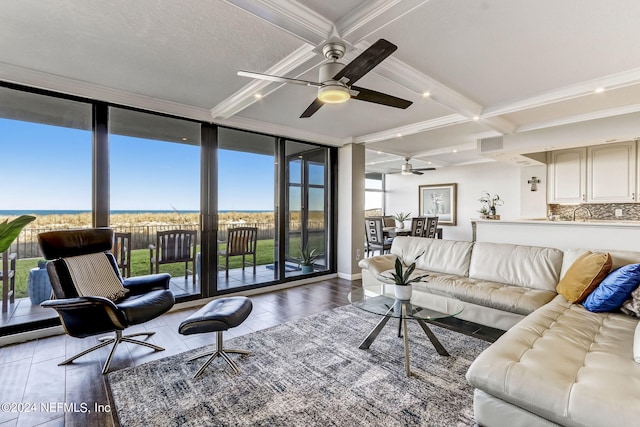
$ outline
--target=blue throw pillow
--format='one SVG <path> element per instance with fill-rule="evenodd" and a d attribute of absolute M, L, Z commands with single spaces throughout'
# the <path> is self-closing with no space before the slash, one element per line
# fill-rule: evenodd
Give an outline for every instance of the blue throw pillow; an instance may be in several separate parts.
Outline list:
<path fill-rule="evenodd" d="M 621 307 L 624 302 L 631 294 L 640 283 L 640 264 L 630 264 L 621 267 L 611 272 L 586 299 L 583 304 L 586 309 L 592 312 L 603 312 L 616 310 Z"/>

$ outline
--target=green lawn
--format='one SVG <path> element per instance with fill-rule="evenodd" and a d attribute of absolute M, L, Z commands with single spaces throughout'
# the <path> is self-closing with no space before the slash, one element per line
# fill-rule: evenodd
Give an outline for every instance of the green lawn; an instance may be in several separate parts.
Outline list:
<path fill-rule="evenodd" d="M 18 260 L 16 264 L 16 298 L 28 297 L 27 288 L 27 283 L 29 270 L 37 267 L 38 258 L 26 259 Z M 131 275 L 134 276 L 149 274 L 149 249 L 141 249 L 139 250 L 133 250 L 131 256 Z M 274 263 L 274 240 L 259 240 L 257 243 L 257 265 L 264 265 Z M 166 272 L 174 276 L 179 277 L 184 275 L 184 263 L 177 264 L 160 265 L 160 272 Z M 241 268 L 242 257 L 232 257 L 229 261 L 229 268 Z M 224 265 L 224 259 L 220 258 L 221 265 Z M 220 245 L 220 249 L 224 249 L 225 245 Z M 200 250 L 198 245 L 196 252 Z"/>

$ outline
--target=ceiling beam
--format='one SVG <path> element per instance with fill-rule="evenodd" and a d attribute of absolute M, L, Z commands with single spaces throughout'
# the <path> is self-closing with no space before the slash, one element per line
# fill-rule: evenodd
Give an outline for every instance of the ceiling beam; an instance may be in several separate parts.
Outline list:
<path fill-rule="evenodd" d="M 399 134 L 404 136 L 444 127 L 456 124 L 464 123 L 470 121 L 468 118 L 459 114 L 450 114 L 452 115 L 445 116 L 395 128 L 356 137 L 352 138 L 352 142 L 367 144 L 386 140 L 396 138 Z"/>

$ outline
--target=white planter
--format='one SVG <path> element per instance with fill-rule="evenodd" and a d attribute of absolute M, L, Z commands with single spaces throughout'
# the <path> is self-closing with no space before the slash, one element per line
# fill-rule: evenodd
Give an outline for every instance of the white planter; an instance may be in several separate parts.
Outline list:
<path fill-rule="evenodd" d="M 405 222 L 397 221 L 396 219 L 396 228 L 399 229 L 403 229 L 405 224 L 403 223 Z"/>
<path fill-rule="evenodd" d="M 410 300 L 412 295 L 412 286 L 410 285 L 395 285 L 394 290 L 395 295 L 396 299 L 401 300 Z"/>

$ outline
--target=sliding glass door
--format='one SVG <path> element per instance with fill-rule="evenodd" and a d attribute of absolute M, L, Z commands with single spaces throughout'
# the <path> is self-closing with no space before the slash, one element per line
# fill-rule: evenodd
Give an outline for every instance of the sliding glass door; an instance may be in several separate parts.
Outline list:
<path fill-rule="evenodd" d="M 285 229 L 286 276 L 293 276 L 321 271 L 325 271 L 329 268 L 328 221 L 328 184 L 329 180 L 328 171 L 328 150 L 307 144 L 290 141 L 286 141 L 286 166 L 285 173 L 287 197 Z"/>

